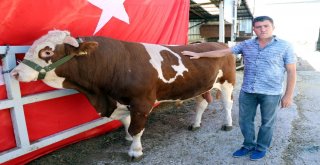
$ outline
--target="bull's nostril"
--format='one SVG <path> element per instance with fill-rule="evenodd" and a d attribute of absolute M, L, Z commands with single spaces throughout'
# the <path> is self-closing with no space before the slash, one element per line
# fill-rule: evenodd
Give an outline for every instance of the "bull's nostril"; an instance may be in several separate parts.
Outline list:
<path fill-rule="evenodd" d="M 18 79 L 19 75 L 19 73 L 15 71 L 14 70 L 11 74 L 14 78 Z"/>
<path fill-rule="evenodd" d="M 19 73 L 17 73 L 13 76 L 17 79 L 18 79 L 19 75 Z"/>

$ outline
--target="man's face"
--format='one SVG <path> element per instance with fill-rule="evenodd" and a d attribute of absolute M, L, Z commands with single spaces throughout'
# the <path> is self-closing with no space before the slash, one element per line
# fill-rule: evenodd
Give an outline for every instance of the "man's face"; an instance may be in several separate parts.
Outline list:
<path fill-rule="evenodd" d="M 266 21 L 256 22 L 255 23 L 253 29 L 255 33 L 258 37 L 258 38 L 263 39 L 267 39 L 272 37 L 274 28 L 273 24 L 268 20 L 264 20 Z"/>

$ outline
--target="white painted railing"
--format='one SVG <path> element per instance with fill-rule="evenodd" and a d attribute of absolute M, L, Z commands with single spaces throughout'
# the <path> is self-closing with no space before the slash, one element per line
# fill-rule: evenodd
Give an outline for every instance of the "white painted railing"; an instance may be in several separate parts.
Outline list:
<path fill-rule="evenodd" d="M 5 151 L 0 153 L 0 164 L 16 158 L 60 141 L 70 137 L 89 130 L 96 127 L 104 124 L 112 120 L 108 118 L 100 118 L 95 120 L 72 128 L 55 134 L 38 140 L 34 143 L 30 143 L 26 125 L 26 121 L 24 113 L 23 105 L 32 103 L 40 101 L 52 99 L 77 93 L 76 91 L 72 90 L 59 90 L 30 95 L 23 97 L 21 95 L 19 84 L 16 80 L 11 77 L 9 71 L 13 69 L 16 65 L 16 54 L 24 53 L 28 50 L 29 46 L 0 46 L 0 55 L 3 56 L 2 61 L 2 67 L 5 84 L 7 92 L 7 99 L 3 100 L 0 100 L 0 111 L 6 109 L 10 108 L 11 117 L 13 124 L 13 128 L 15 136 L 16 146 L 15 148 Z"/>

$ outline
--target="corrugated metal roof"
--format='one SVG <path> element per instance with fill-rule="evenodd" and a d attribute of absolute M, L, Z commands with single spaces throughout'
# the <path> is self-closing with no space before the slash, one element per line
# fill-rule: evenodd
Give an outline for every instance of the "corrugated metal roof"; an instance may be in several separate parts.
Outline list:
<path fill-rule="evenodd" d="M 190 6 L 189 19 L 192 20 L 201 20 L 214 21 L 218 21 L 219 19 L 219 5 L 221 0 L 190 0 Z M 248 0 L 239 0 L 240 4 L 237 9 L 237 19 L 241 20 L 244 19 L 251 19 L 254 17 L 253 16 L 252 12 L 248 6 L 247 1 Z"/>

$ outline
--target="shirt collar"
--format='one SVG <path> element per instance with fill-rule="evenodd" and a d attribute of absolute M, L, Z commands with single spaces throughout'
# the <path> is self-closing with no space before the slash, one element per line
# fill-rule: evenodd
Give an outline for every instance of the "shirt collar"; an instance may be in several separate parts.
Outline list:
<path fill-rule="evenodd" d="M 275 34 L 274 36 L 273 34 L 272 39 L 268 44 L 268 45 L 274 42 L 274 41 L 278 41 L 279 39 Z M 257 45 L 259 45 L 258 41 L 258 37 L 256 37 L 255 36 L 254 41 Z"/>

